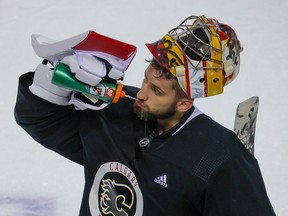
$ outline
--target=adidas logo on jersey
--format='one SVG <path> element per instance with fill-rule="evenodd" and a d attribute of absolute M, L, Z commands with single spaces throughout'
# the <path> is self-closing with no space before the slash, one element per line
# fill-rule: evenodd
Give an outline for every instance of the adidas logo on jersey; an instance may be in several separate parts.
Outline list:
<path fill-rule="evenodd" d="M 167 188 L 168 184 L 167 183 L 167 175 L 166 174 L 161 176 L 160 176 L 154 179 L 154 182 L 159 184 L 164 187 Z"/>

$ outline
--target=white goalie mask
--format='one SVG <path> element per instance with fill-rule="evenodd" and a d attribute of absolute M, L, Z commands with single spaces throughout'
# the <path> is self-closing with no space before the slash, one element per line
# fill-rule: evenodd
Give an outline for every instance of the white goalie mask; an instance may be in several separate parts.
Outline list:
<path fill-rule="evenodd" d="M 220 23 L 214 19 L 209 19 L 204 16 L 191 16 L 186 19 L 178 26 L 169 31 L 163 38 L 155 42 L 146 45 L 152 54 L 154 59 L 165 69 L 172 73 L 178 80 L 181 87 L 188 96 L 192 98 L 198 98 L 211 96 L 219 94 L 223 92 L 223 87 L 235 79 L 239 72 L 240 66 L 240 54 L 242 48 L 234 30 L 228 25 Z"/>

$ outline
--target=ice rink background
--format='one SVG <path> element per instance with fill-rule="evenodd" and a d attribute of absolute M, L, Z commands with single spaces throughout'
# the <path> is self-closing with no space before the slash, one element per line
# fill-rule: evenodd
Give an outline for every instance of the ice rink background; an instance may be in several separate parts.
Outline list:
<path fill-rule="evenodd" d="M 231 1 L 223 0 L 208 0 L 204 1 L 188 0 L 167 1 L 159 0 L 85 0 L 81 1 L 71 0 L 0 0 L 0 52 L 1 72 L 0 91 L 0 216 L 68 216 L 77 215 L 81 200 L 83 184 L 83 172 L 82 167 L 67 160 L 50 151 L 45 149 L 30 138 L 21 128 L 16 125 L 13 114 L 17 88 L 18 77 L 24 72 L 34 70 L 41 59 L 35 55 L 30 43 L 30 34 L 37 33 L 59 40 L 79 34 L 91 29 L 108 36 L 131 43 L 137 46 L 138 52 L 126 74 L 125 84 L 140 86 L 146 66 L 145 60 L 151 57 L 143 43 L 159 40 L 168 30 L 177 25 L 188 16 L 193 14 L 216 18 L 220 21 L 232 25 L 244 47 L 244 51 L 241 56 L 241 69 L 238 78 L 230 85 L 226 87 L 224 94 L 209 98 L 196 100 L 196 105 L 203 111 L 222 124 L 231 129 L 233 128 L 234 116 L 237 103 L 257 94 L 260 98 L 259 116 L 257 121 L 255 155 L 260 165 L 268 194 L 278 216 L 285 216 L 288 212 L 288 195 L 287 170 L 288 165 L 287 108 L 288 73 L 287 64 L 287 18 L 288 4 L 287 0 L 238 0 Z"/>

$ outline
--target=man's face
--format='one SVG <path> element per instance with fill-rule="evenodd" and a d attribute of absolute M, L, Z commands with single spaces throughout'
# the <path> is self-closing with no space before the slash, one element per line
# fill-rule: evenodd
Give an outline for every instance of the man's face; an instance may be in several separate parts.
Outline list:
<path fill-rule="evenodd" d="M 150 119 L 166 119 L 171 117 L 175 114 L 177 101 L 176 92 L 172 87 L 174 80 L 168 80 L 164 75 L 159 77 L 159 73 L 162 73 L 159 70 L 150 65 L 149 65 L 145 72 L 145 77 L 142 84 L 141 88 L 137 95 L 137 99 L 134 105 L 134 110 L 137 115 L 141 118 Z"/>

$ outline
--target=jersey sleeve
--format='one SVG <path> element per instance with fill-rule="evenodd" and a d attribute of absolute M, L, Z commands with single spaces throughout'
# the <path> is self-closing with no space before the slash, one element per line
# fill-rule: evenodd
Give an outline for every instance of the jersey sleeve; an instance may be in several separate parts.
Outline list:
<path fill-rule="evenodd" d="M 257 160 L 248 152 L 243 154 L 239 154 L 239 157 L 235 155 L 225 162 L 215 173 L 208 182 L 205 198 L 205 207 L 203 216 L 227 216 L 238 215 L 253 216 L 257 215 L 266 216 L 275 216 L 275 214 L 268 198 Z"/>
<path fill-rule="evenodd" d="M 59 106 L 46 101 L 32 94 L 28 88 L 32 83 L 34 72 L 30 72 L 23 75 L 19 78 L 19 83 L 16 104 L 14 110 L 14 114 L 16 121 L 32 138 L 45 147 L 52 150 L 69 159 L 79 164 L 83 164 L 83 149 L 79 134 L 80 112 L 75 110 L 73 106 Z"/>

